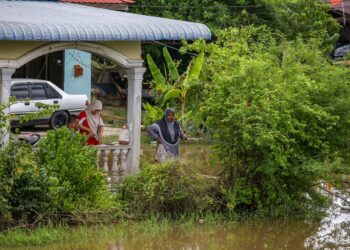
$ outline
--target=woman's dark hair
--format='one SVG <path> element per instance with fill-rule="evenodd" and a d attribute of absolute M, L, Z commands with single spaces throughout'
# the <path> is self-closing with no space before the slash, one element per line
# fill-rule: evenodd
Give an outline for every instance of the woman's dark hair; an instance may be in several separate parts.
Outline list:
<path fill-rule="evenodd" d="M 69 116 L 69 119 L 68 124 L 72 123 L 73 122 L 77 119 L 78 119 L 78 116 L 77 115 L 73 115 L 73 114 Z"/>

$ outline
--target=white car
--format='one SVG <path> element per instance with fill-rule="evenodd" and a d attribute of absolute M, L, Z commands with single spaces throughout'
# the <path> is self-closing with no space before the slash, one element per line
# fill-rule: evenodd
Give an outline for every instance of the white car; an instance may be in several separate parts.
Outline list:
<path fill-rule="evenodd" d="M 13 79 L 11 83 L 11 96 L 16 96 L 16 102 L 10 106 L 10 113 L 15 115 L 11 123 L 11 126 L 16 127 L 25 125 L 26 126 L 44 125 L 49 124 L 51 128 L 57 128 L 68 123 L 70 115 L 78 115 L 89 103 L 88 99 L 86 95 L 72 95 L 66 93 L 50 81 L 34 79 Z M 16 115 L 20 115 L 34 113 L 39 111 L 39 109 L 36 105 L 37 102 L 49 105 L 58 105 L 59 108 L 53 112 L 50 116 L 44 117 L 20 124 L 18 118 L 16 119 Z"/>

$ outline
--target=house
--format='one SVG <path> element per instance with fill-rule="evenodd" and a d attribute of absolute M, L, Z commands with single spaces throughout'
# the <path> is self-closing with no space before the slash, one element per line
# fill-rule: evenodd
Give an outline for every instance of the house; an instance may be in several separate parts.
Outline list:
<path fill-rule="evenodd" d="M 146 41 L 169 40 L 180 40 L 211 39 L 211 33 L 207 26 L 203 24 L 128 13 L 54 1 L 49 2 L 39 1 L 8 1 L 0 0 L 0 103 L 6 103 L 10 98 L 10 85 L 12 77 L 17 74 L 17 70 L 23 70 L 22 66 L 43 56 L 54 62 L 51 73 L 48 63 L 40 69 L 40 74 L 47 67 L 47 74 L 56 75 L 55 68 L 59 69 L 63 63 L 56 52 L 71 49 L 76 49 L 105 57 L 116 63 L 125 70 L 128 80 L 127 123 L 130 134 L 129 144 L 124 146 L 118 145 L 105 145 L 97 150 L 103 155 L 105 168 L 108 161 L 108 154 L 112 154 L 113 163 L 111 168 L 112 174 L 112 180 L 116 180 L 125 174 L 130 174 L 139 172 L 141 120 L 141 96 L 143 76 L 145 70 L 141 56 L 141 42 Z M 6 143 L 9 139 L 9 133 L 5 132 L 1 142 Z M 77 67 L 77 73 L 82 74 Z M 8 109 L 2 111 L 7 113 Z"/>
<path fill-rule="evenodd" d="M 86 52 L 74 49 L 66 49 L 68 50 L 54 52 L 37 58 L 23 66 L 14 73 L 14 78 L 31 78 L 48 80 L 52 82 L 69 94 L 86 94 L 90 100 L 91 96 L 91 64 L 92 62 L 91 53 Z M 135 2 L 132 0 L 59 0 L 55 2 L 71 3 L 118 11 L 127 11 L 130 4 Z"/>

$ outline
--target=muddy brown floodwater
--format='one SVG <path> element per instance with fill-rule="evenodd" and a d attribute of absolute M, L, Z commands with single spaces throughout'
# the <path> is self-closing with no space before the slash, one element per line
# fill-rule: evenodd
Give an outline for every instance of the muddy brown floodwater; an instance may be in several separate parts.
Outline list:
<path fill-rule="evenodd" d="M 304 249 L 350 249 L 350 208 L 349 204 L 350 200 L 348 196 L 333 197 L 333 206 L 327 210 L 327 215 L 322 219 L 317 221 L 299 220 L 258 220 L 247 222 L 237 223 L 207 224 L 205 221 L 201 224 L 187 226 L 179 226 L 175 223 L 168 229 L 156 234 L 151 234 L 143 233 L 139 235 L 135 234 L 128 234 L 128 229 L 126 226 L 123 236 L 117 236 L 112 233 L 102 239 L 92 237 L 76 242 L 66 242 L 62 244 L 54 244 L 37 247 L 31 247 L 9 248 L 10 249 L 27 249 L 31 250 L 54 249 L 66 250 L 77 249 L 99 249 L 114 250 L 137 249 L 178 249 L 191 250 L 214 249 L 237 249 L 241 250 L 262 249 L 289 249 L 293 250 Z M 335 189 L 334 193 L 338 196 L 343 195 Z"/>

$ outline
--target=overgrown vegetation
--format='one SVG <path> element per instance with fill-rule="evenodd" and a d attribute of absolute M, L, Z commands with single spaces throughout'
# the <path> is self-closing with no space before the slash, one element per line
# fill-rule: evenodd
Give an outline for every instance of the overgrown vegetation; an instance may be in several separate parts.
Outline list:
<path fill-rule="evenodd" d="M 79 134 L 73 132 L 65 128 L 63 128 L 56 132 L 49 132 L 45 139 L 41 143 L 37 155 L 38 163 L 46 172 L 50 179 L 50 192 L 55 199 L 53 203 L 64 211 L 77 210 L 81 207 L 83 209 L 91 207 L 97 208 L 104 205 L 98 203 L 100 196 L 105 197 L 108 195 L 106 185 L 106 181 L 102 173 L 96 170 L 96 148 L 86 146 L 82 147 L 85 142 L 85 138 Z"/>
<path fill-rule="evenodd" d="M 202 2 L 184 1 L 180 3 L 168 1 L 165 6 L 175 7 L 178 11 L 162 11 L 163 16 L 180 18 L 205 22 L 215 28 L 215 42 L 207 45 L 202 41 L 185 45 L 181 52 L 196 51 L 199 55 L 183 76 L 179 74 L 179 63 L 165 50 L 166 66 L 164 72 L 160 72 L 158 61 L 154 62 L 149 55 L 149 63 L 159 92 L 158 107 L 146 105 L 149 121 L 157 120 L 167 105 L 174 105 L 183 110 L 183 121 L 197 120 L 205 136 L 212 141 L 214 152 L 210 161 L 224 169 L 220 176 L 201 176 L 192 168 L 193 162 L 172 162 L 154 165 L 144 161 L 139 174 L 127 177 L 118 187 L 115 196 L 109 192 L 103 174 L 95 169 L 95 148 L 83 146 L 83 137 L 63 128 L 49 133 L 36 152 L 24 144 L 13 142 L 0 149 L 0 229 L 4 230 L 16 226 L 28 227 L 62 220 L 75 223 L 88 221 L 88 212 L 108 213 L 112 222 L 127 214 L 129 218 L 145 218 L 151 215 L 162 218 L 190 218 L 212 214 L 222 218 L 229 218 L 233 215 L 250 213 L 268 216 L 287 216 L 315 211 L 323 205 L 324 200 L 315 189 L 321 179 L 337 181 L 348 177 L 350 118 L 349 69 L 333 64 L 326 56 L 337 35 L 338 24 L 327 13 L 327 6 L 315 0 L 285 2 L 277 0 L 263 1 L 233 1 L 226 3 L 211 1 Z M 146 4 L 157 5 L 157 1 L 140 1 L 138 11 L 147 10 L 146 14 L 153 13 L 153 9 L 141 5 Z M 206 4 L 221 11 L 222 16 L 207 14 Z M 0 130 L 6 125 L 6 117 L 0 113 Z M 8 107 L 2 104 L 1 109 Z"/>
<path fill-rule="evenodd" d="M 246 1 L 237 3 L 242 9 L 230 9 L 228 4 L 220 6 L 228 11 L 239 13 L 239 19 L 225 20 L 225 25 L 231 26 L 233 21 L 237 26 L 253 23 L 257 25 L 223 30 L 215 29 L 216 44 L 205 45 L 201 42 L 187 46 L 198 51 L 205 50 L 208 57 L 205 65 L 201 84 L 204 85 L 204 91 L 192 94 L 189 98 L 189 102 L 198 104 L 192 107 L 196 114 L 202 114 L 203 122 L 215 143 L 215 162 L 224 166 L 225 172 L 222 178 L 227 211 L 258 211 L 275 216 L 306 211 L 312 206 L 319 206 L 322 199 L 315 190 L 314 186 L 321 178 L 327 179 L 331 171 L 329 166 L 334 160 L 346 162 L 348 158 L 348 122 L 348 85 L 344 79 L 349 72 L 346 68 L 332 65 L 325 56 L 336 36 L 337 24 L 327 13 L 327 6 L 315 0 L 287 2 L 275 1 Z M 201 21 L 209 17 L 198 13 L 199 8 L 189 8 L 185 11 L 179 12 L 179 16 L 185 16 L 191 20 Z M 251 9 L 245 12 L 249 3 L 256 7 L 268 9 L 263 14 Z M 263 24 L 260 16 L 264 14 L 268 22 Z M 314 13 L 313 17 L 304 15 L 310 11 Z M 153 12 L 150 8 L 139 6 L 144 9 Z M 177 7 L 181 10 L 186 3 Z M 169 7 L 174 3 L 168 2 Z M 198 4 L 191 2 L 191 6 Z"/>
<path fill-rule="evenodd" d="M 35 159 L 34 153 L 32 152 L 30 147 L 26 144 L 18 142 L 12 142 L 5 148 L 1 148 L 0 155 L 1 160 L 0 165 L 0 229 L 3 230 L 8 227 L 18 225 L 24 223 L 32 224 L 38 217 L 43 215 L 46 211 L 50 210 L 50 198 L 48 192 L 47 193 L 49 186 L 44 172 L 38 165 Z"/>
<path fill-rule="evenodd" d="M 227 212 L 257 211 L 274 216 L 298 213 L 303 213 L 324 203 L 322 197 L 315 191 L 315 187 L 320 179 L 328 179 L 330 175 L 334 177 L 331 166 L 345 166 L 348 160 L 349 109 L 347 76 L 350 71 L 344 67 L 332 65 L 326 55 L 332 50 L 332 43 L 336 40 L 339 27 L 335 20 L 327 13 L 329 7 L 315 0 L 286 2 L 277 0 L 266 1 L 232 1 L 219 6 L 215 1 L 204 4 L 197 2 L 184 2 L 180 5 L 170 2 L 159 4 L 165 8 L 176 6 L 171 13 L 165 11 L 158 15 L 181 18 L 207 23 L 214 28 L 215 43 L 206 45 L 201 41 L 194 44 L 186 44 L 181 52 L 195 51 L 200 52 L 205 51 L 206 57 L 200 84 L 205 90 L 195 88 L 187 98 L 187 103 L 192 103 L 191 110 L 197 116 L 190 116 L 187 120 L 196 120 L 214 143 L 214 155 L 213 162 L 223 166 L 225 170 L 222 176 L 223 189 L 221 194 L 223 198 L 222 208 Z M 208 15 L 204 15 L 207 6 L 214 6 L 223 10 L 221 18 L 214 20 Z M 152 14 L 154 2 L 140 1 L 136 11 L 144 10 Z M 237 14 L 237 18 L 225 19 L 225 13 Z M 222 25 L 217 25 L 219 20 L 223 21 Z M 312 17 L 304 13 L 313 13 Z"/>
<path fill-rule="evenodd" d="M 336 20 L 329 13 L 330 8 L 329 3 L 324 3 L 318 0 L 295 0 L 291 1 L 277 0 L 234 0 L 226 1 L 204 0 L 183 0 L 180 2 L 173 0 L 166 1 L 160 0 L 141 0 L 130 6 L 130 12 L 140 13 L 141 14 L 198 22 L 205 24 L 209 27 L 212 33 L 213 41 L 215 41 L 217 36 L 223 29 L 233 27 L 245 27 L 251 25 L 257 26 L 264 25 L 269 27 L 286 36 L 288 40 L 294 40 L 297 36 L 301 36 L 303 40 L 307 43 L 309 39 L 317 38 L 322 42 L 322 49 L 326 54 L 330 51 L 337 40 L 338 34 L 340 27 Z M 146 61 L 146 54 L 151 54 L 158 66 L 163 62 L 161 50 L 164 46 L 154 43 L 144 43 L 142 47 L 144 60 Z M 172 42 L 169 46 L 177 48 L 169 51 L 173 59 L 179 61 L 179 68 L 184 71 L 192 57 L 187 54 L 181 54 L 176 50 L 181 48 L 181 42 L 175 44 Z M 150 73 L 146 72 L 145 79 L 151 79 Z"/>
<path fill-rule="evenodd" d="M 76 223 L 83 218 L 88 221 L 86 211 L 97 211 L 103 215 L 103 212 L 108 212 L 117 217 L 121 211 L 117 201 L 111 198 L 111 194 L 107 189 L 106 180 L 102 172 L 96 170 L 95 163 L 95 148 L 84 146 L 84 139 L 81 135 L 74 133 L 66 128 L 61 128 L 55 131 L 50 131 L 45 139 L 41 141 L 38 149 L 35 153 L 26 143 L 11 141 L 8 146 L 0 149 L 0 184 L 0 220 L 1 230 L 14 226 L 28 227 L 51 222 L 64 221 Z"/>
<path fill-rule="evenodd" d="M 347 162 L 349 142 L 348 138 L 349 130 L 348 81 L 343 81 L 350 71 L 346 67 L 333 65 L 323 54 L 322 43 L 319 39 L 310 39 L 307 44 L 300 37 L 290 42 L 284 35 L 263 26 L 257 27 L 250 26 L 245 28 L 233 28 L 220 32 L 216 43 L 205 47 L 208 54 L 207 62 L 203 71 L 203 82 L 204 88 L 200 109 L 205 117 L 207 129 L 216 142 L 215 147 L 216 162 L 222 164 L 225 169 L 223 179 L 226 189 L 227 209 L 237 211 L 242 210 L 259 211 L 276 216 L 308 210 L 313 205 L 318 206 L 321 199 L 315 190 L 315 184 L 322 178 L 328 178 L 324 173 L 330 168 L 325 164 L 340 158 Z M 203 49 L 203 44 L 198 43 L 199 50 Z"/>
<path fill-rule="evenodd" d="M 130 6 L 130 11 L 143 14 L 203 23 L 209 26 L 214 35 L 221 30 L 230 27 L 238 27 L 250 25 L 267 25 L 284 34 L 288 34 L 288 38 L 292 40 L 297 36 L 302 34 L 306 41 L 311 38 L 320 38 L 327 46 L 332 45 L 336 38 L 339 27 L 336 21 L 327 13 L 329 9 L 328 5 L 317 0 L 297 0 L 293 1 L 273 0 L 234 0 L 226 1 L 204 0 L 184 0 L 180 2 L 173 0 L 166 1 L 160 0 L 141 0 Z"/>
<path fill-rule="evenodd" d="M 144 104 L 144 107 L 146 112 L 143 120 L 146 125 L 152 124 L 154 122 L 161 119 L 166 108 L 171 107 L 182 111 L 177 114 L 177 118 L 180 122 L 183 129 L 188 129 L 190 117 L 192 117 L 192 111 L 188 107 L 187 98 L 192 89 L 198 87 L 200 73 L 202 69 L 204 58 L 204 53 L 202 52 L 196 57 L 194 57 L 187 67 L 186 71 L 180 74 L 176 63 L 172 58 L 166 47 L 163 48 L 163 53 L 166 63 L 166 67 L 163 74 L 149 53 L 147 56 L 147 60 L 153 79 L 151 82 L 151 86 L 156 97 L 155 101 L 157 105 L 152 105 L 148 103 Z"/>
<path fill-rule="evenodd" d="M 193 171 L 189 165 L 171 161 L 163 164 L 151 165 L 144 165 L 139 175 L 127 177 L 117 189 L 121 199 L 127 206 L 128 211 L 137 216 L 141 216 L 160 215 L 167 217 L 178 218 L 184 215 L 190 215 L 194 213 L 201 214 L 217 212 L 220 208 L 218 200 L 219 196 L 218 184 L 216 179 L 209 180 L 199 176 Z"/>

